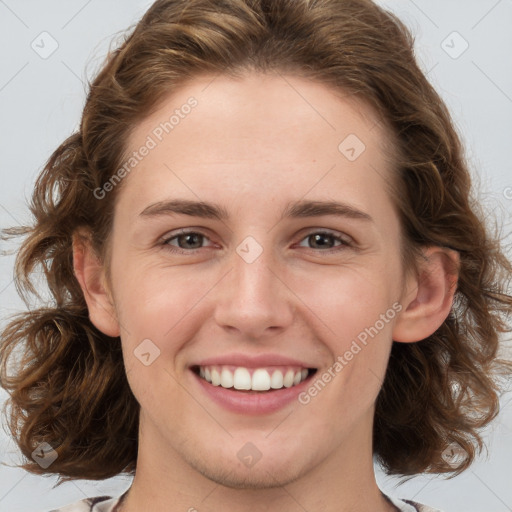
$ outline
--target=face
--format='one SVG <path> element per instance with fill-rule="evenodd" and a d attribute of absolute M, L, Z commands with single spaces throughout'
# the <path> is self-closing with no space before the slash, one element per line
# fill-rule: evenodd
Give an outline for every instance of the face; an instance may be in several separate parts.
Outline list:
<path fill-rule="evenodd" d="M 370 109 L 353 99 L 340 97 L 322 85 L 298 78 L 249 74 L 243 78 L 211 77 L 196 79 L 170 97 L 131 133 L 127 152 L 138 159 L 124 179 L 116 203 L 111 242 L 109 283 L 120 333 L 129 384 L 141 407 L 140 448 L 168 467 L 182 466 L 225 485 L 254 488 L 283 485 L 320 468 L 371 453 L 371 434 L 375 401 L 383 380 L 402 297 L 403 271 L 400 261 L 400 224 L 385 184 L 392 174 L 383 149 L 385 134 Z"/>

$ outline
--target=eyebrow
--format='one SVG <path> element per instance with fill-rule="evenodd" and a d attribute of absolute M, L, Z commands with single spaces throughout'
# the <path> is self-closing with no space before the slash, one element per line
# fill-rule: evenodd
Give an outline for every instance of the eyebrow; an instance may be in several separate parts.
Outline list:
<path fill-rule="evenodd" d="M 221 206 L 212 203 L 201 201 L 194 201 L 182 199 L 172 199 L 155 203 L 145 208 L 140 214 L 141 217 L 153 217 L 176 214 L 186 215 L 209 219 L 215 219 L 226 222 L 229 218 L 229 214 L 226 209 Z M 281 217 L 281 220 L 285 218 L 297 218 L 316 217 L 329 215 L 373 222 L 372 218 L 369 214 L 358 209 L 351 205 L 334 201 L 312 201 L 301 200 L 288 203 Z"/>

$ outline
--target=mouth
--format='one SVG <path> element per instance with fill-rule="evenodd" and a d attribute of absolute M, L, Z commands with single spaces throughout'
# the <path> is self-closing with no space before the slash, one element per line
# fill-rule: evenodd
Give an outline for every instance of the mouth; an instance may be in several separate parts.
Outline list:
<path fill-rule="evenodd" d="M 312 377 L 316 373 L 317 369 L 294 366 L 276 366 L 256 368 L 250 368 L 241 366 L 225 365 L 213 365 L 201 366 L 197 365 L 191 367 L 191 370 L 202 380 L 214 386 L 238 392 L 249 394 L 255 393 L 259 394 L 276 392 L 284 389 L 293 388 L 301 384 Z"/>

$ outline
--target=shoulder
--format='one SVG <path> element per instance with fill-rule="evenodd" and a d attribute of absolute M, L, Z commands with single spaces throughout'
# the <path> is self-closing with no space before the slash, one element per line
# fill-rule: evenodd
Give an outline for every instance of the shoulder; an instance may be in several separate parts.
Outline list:
<path fill-rule="evenodd" d="M 388 496 L 386 497 L 402 512 L 443 512 L 438 509 L 433 508 L 429 506 L 411 500 L 405 499 L 399 499 Z"/>
<path fill-rule="evenodd" d="M 50 512 L 113 512 L 121 497 L 100 496 L 99 497 L 89 498 L 49 511 Z"/>
<path fill-rule="evenodd" d="M 407 500 L 403 500 L 403 502 L 410 505 L 414 507 L 417 512 L 443 512 L 438 509 L 413 501 Z"/>
<path fill-rule="evenodd" d="M 116 505 L 120 502 L 120 497 L 101 496 L 99 497 L 85 499 L 53 510 L 48 512 L 114 512 Z M 417 502 L 405 499 L 399 499 L 387 496 L 390 501 L 402 512 L 441 512 L 441 511 Z"/>

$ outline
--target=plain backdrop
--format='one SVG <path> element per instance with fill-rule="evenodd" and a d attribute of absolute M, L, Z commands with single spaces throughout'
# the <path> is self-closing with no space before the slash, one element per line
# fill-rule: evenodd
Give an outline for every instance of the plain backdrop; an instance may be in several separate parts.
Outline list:
<path fill-rule="evenodd" d="M 140 18 L 152 2 L 145 0 L 45 0 L 0 0 L 0 174 L 0 227 L 15 226 L 31 221 L 26 203 L 36 176 L 54 149 L 77 128 L 84 102 L 86 78 L 91 79 L 101 64 L 111 41 Z M 465 143 L 472 171 L 480 191 L 480 197 L 490 216 L 496 216 L 501 221 L 503 236 L 510 232 L 510 216 L 512 209 L 512 161 L 510 154 L 512 139 L 512 0 L 380 0 L 381 4 L 393 11 L 410 27 L 416 37 L 416 50 L 420 64 L 449 107 Z M 489 448 L 468 471 L 453 479 L 429 476 L 416 477 L 399 486 L 399 479 L 386 477 L 377 467 L 377 480 L 384 491 L 397 497 L 413 499 L 437 507 L 446 512 L 512 512 L 512 395 L 503 396 L 501 415 L 484 434 Z M 57 477 L 38 477 L 12 467 L 20 458 L 15 444 L 4 431 L 0 432 L 0 512 L 42 512 L 91 496 L 120 494 L 130 485 L 131 479 L 119 477 L 100 482 L 74 481 L 53 489 Z M 5 325 L 7 316 L 25 308 L 13 285 L 13 256 L 5 256 L 0 259 L 0 327 Z M 0 389 L 0 405 L 7 395 Z"/>

